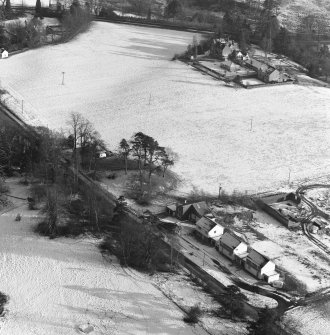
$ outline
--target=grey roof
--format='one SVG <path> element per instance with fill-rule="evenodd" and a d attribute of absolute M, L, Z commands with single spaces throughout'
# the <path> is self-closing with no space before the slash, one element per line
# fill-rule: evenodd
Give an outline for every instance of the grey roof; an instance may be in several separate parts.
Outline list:
<path fill-rule="evenodd" d="M 171 210 L 174 211 L 176 211 L 177 205 L 175 204 L 171 204 L 173 205 L 167 205 L 166 207 Z"/>
<path fill-rule="evenodd" d="M 253 262 L 261 267 L 265 265 L 269 260 L 269 259 L 261 254 L 255 250 L 251 248 L 248 255 L 248 258 L 252 260 Z"/>
<path fill-rule="evenodd" d="M 227 232 L 223 234 L 220 240 L 222 244 L 224 244 L 233 249 L 234 249 L 239 245 L 244 242 L 237 236 L 228 232 Z"/>
<path fill-rule="evenodd" d="M 210 212 L 210 208 L 208 206 L 205 201 L 201 201 L 203 202 L 194 203 L 190 205 L 193 206 L 199 215 L 202 216 L 205 214 Z"/>

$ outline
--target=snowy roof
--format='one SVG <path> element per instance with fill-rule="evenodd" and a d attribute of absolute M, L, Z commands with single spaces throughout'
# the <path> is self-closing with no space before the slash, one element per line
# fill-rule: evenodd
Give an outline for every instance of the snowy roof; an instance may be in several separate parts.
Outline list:
<path fill-rule="evenodd" d="M 242 243 L 243 243 L 239 237 L 231 233 L 227 232 L 225 233 L 224 233 L 220 239 L 221 243 L 226 245 L 231 248 L 234 249 L 239 245 Z"/>
<path fill-rule="evenodd" d="M 212 238 L 213 240 L 218 241 L 220 239 L 224 232 L 224 227 L 218 224 L 216 224 L 208 233 L 208 237 Z"/>
<path fill-rule="evenodd" d="M 222 55 L 225 56 L 229 56 L 233 51 L 227 44 L 222 51 Z"/>

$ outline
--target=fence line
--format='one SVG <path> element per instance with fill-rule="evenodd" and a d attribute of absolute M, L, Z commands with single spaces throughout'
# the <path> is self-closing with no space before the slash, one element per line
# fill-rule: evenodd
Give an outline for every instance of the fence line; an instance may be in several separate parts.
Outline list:
<path fill-rule="evenodd" d="M 33 126 L 41 126 L 42 123 L 37 116 L 39 114 L 36 108 L 32 104 L 25 100 L 23 96 L 19 93 L 8 83 L 3 84 L 1 81 L 1 89 L 6 91 L 0 95 L 0 102 L 16 115 L 19 118 L 27 124 Z"/>

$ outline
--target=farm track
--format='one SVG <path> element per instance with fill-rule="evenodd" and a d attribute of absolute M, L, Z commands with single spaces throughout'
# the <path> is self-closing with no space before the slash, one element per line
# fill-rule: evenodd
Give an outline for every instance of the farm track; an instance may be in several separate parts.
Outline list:
<path fill-rule="evenodd" d="M 309 207 L 310 211 L 310 213 L 308 217 L 301 222 L 301 226 L 304 234 L 309 240 L 322 250 L 329 255 L 330 255 L 330 248 L 310 233 L 307 226 L 311 222 L 313 218 L 314 218 L 318 216 L 326 217 L 325 213 L 318 209 L 316 205 L 309 200 L 304 196 L 304 192 L 315 188 L 330 188 L 330 185 L 320 184 L 311 184 L 313 185 L 308 185 L 299 187 L 296 192 L 298 196 L 300 196 L 303 202 Z"/>

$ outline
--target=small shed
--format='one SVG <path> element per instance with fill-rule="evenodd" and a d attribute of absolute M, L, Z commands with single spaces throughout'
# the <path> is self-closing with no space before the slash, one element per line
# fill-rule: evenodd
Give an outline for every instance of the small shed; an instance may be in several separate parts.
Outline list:
<path fill-rule="evenodd" d="M 9 53 L 8 52 L 8 51 L 3 48 L 0 48 L 0 56 L 3 60 L 3 58 L 8 58 Z"/>
<path fill-rule="evenodd" d="M 177 208 L 177 204 L 170 204 L 166 206 L 166 213 L 170 215 L 171 216 L 175 217 L 176 215 Z"/>

